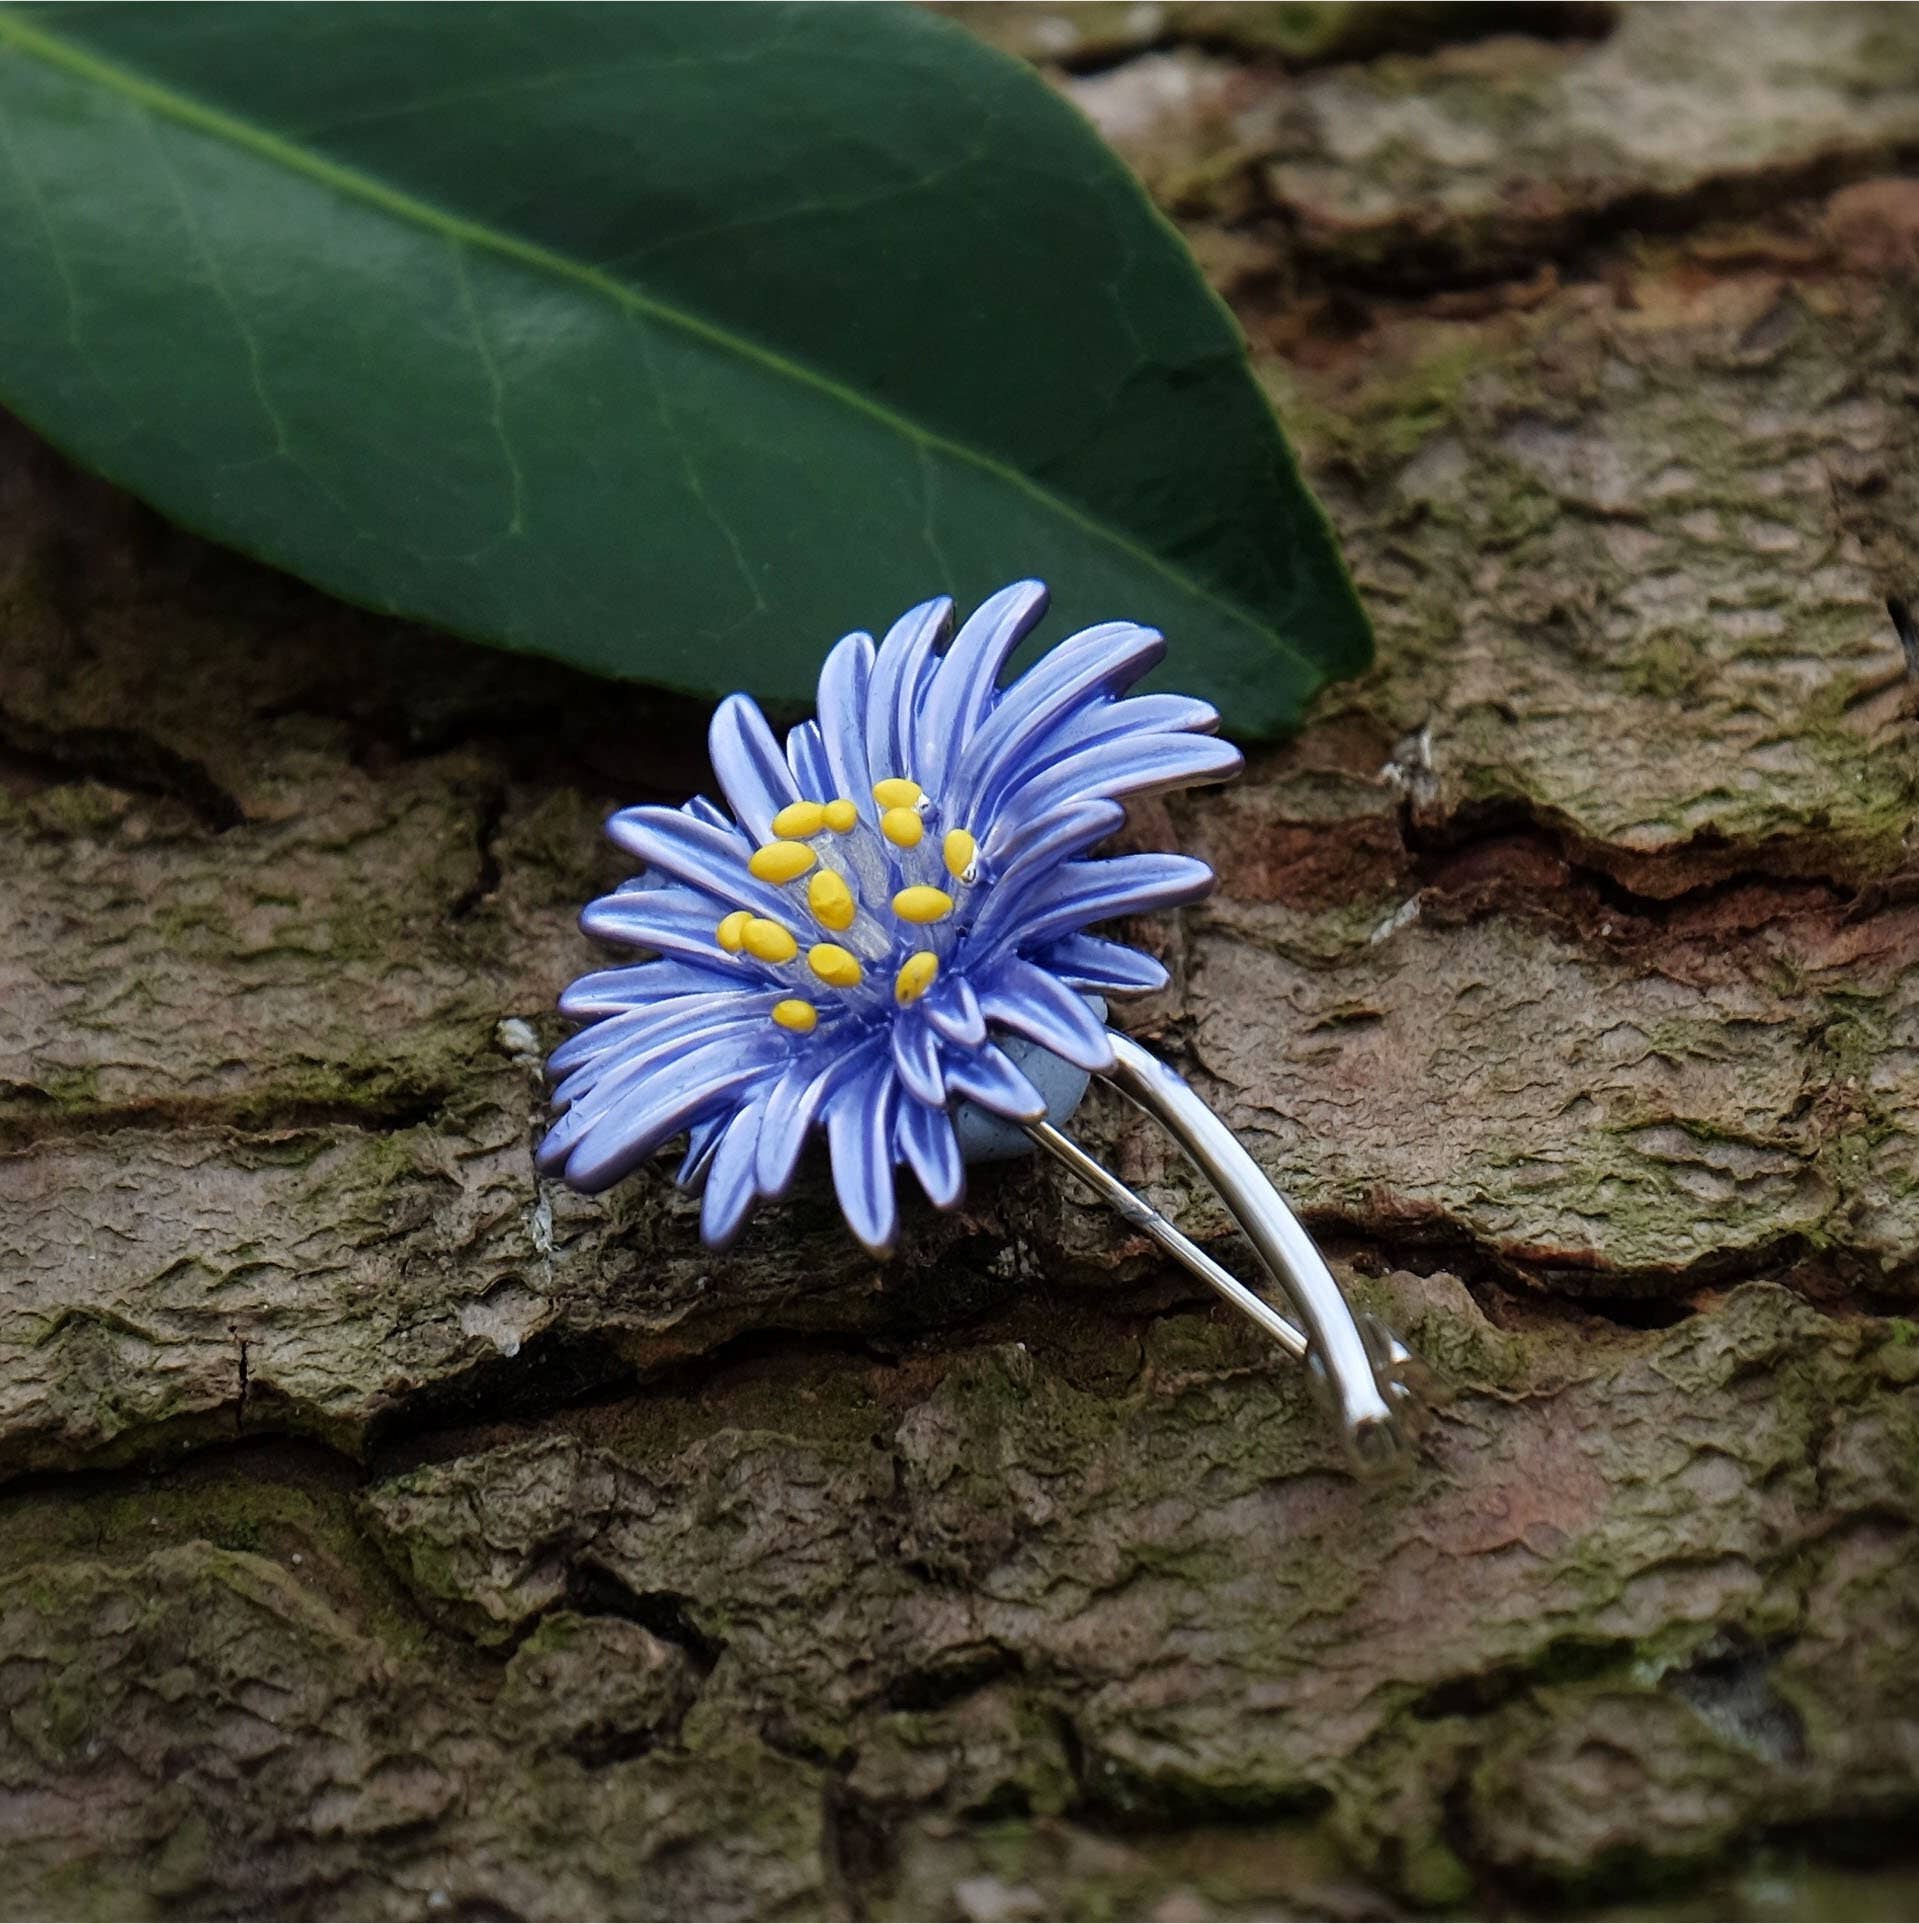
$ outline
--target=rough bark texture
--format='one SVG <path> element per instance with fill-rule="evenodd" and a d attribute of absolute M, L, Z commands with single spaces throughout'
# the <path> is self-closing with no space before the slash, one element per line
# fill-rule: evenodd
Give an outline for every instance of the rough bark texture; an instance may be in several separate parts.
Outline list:
<path fill-rule="evenodd" d="M 958 1219 L 919 1212 L 893 1265 L 856 1262 L 819 1181 L 714 1260 L 661 1175 L 592 1204 L 535 1185 L 528 1162 L 557 987 L 589 960 L 571 917 L 619 868 L 596 834 L 607 805 L 699 786 L 698 712 L 364 617 L 171 530 L 12 430 L 0 447 L 0 1645 L 0 1915 L 885 1916 L 1901 1915 L 1919 1904 L 1919 1329 L 1919 971 L 1913 665 L 1886 602 L 1919 589 L 1919 179 L 1919 14 L 1896 8 L 1326 10 L 1147 6 L 978 18 L 1043 57 L 1176 212 L 1242 317 L 1379 620 L 1381 664 L 1233 791 L 1142 814 L 1131 833 L 1208 854 L 1222 893 L 1160 936 L 1176 981 L 1134 1024 L 1187 1067 L 1447 1386 L 1412 1476 L 1370 1491 L 1343 1476 L 1301 1378 L 1061 1180 L 1030 1166 L 984 1176 Z M 1226 1252 L 1222 1218 L 1149 1134 L 1095 1100 L 1081 1132 Z"/>

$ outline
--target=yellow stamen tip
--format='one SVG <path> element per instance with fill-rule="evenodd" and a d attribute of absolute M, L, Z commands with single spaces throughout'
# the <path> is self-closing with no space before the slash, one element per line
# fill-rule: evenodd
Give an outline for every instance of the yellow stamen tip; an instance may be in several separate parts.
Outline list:
<path fill-rule="evenodd" d="M 788 805 L 780 810 L 772 820 L 773 833 L 779 838 L 791 840 L 803 840 L 819 833 L 827 823 L 827 808 L 818 802 L 801 800 Z"/>
<path fill-rule="evenodd" d="M 772 1020 L 780 1027 L 796 1033 L 809 1033 L 817 1026 L 818 1012 L 813 1004 L 803 999 L 789 998 L 776 1003 L 771 1011 Z"/>
<path fill-rule="evenodd" d="M 743 947 L 745 930 L 754 918 L 748 910 L 736 910 L 724 917 L 717 927 L 716 936 L 721 948 L 730 953 L 738 953 Z"/>
<path fill-rule="evenodd" d="M 770 843 L 758 849 L 748 861 L 749 871 L 759 880 L 775 884 L 790 882 L 813 867 L 816 860 L 813 851 L 801 842 L 784 840 Z"/>
<path fill-rule="evenodd" d="M 858 818 L 856 806 L 850 799 L 839 798 L 825 804 L 823 810 L 824 824 L 835 833 L 844 834 L 851 832 L 856 825 Z"/>
<path fill-rule="evenodd" d="M 923 791 L 919 784 L 909 779 L 896 777 L 882 780 L 874 784 L 872 791 L 874 800 L 882 809 L 911 808 L 921 799 Z"/>
<path fill-rule="evenodd" d="M 844 947 L 829 942 L 812 945 L 808 953 L 809 965 L 815 975 L 831 986 L 838 988 L 852 988 L 860 983 L 863 972 L 858 959 Z"/>
<path fill-rule="evenodd" d="M 973 835 L 962 829 L 954 829 L 947 832 L 943 841 L 943 860 L 948 873 L 956 879 L 962 879 L 976 859 L 977 845 Z"/>
<path fill-rule="evenodd" d="M 794 959 L 798 946 L 795 937 L 781 924 L 765 918 L 750 918 L 742 933 L 743 948 L 758 960 L 770 963 L 783 963 Z"/>
<path fill-rule="evenodd" d="M 918 845 L 924 834 L 924 826 L 918 813 L 909 806 L 894 806 L 885 809 L 880 822 L 881 832 L 888 841 L 901 848 L 910 848 Z"/>
<path fill-rule="evenodd" d="M 904 1006 L 917 1000 L 926 993 L 937 976 L 939 965 L 937 956 L 929 951 L 921 951 L 910 956 L 897 973 L 895 985 L 895 996 L 897 1004 Z"/>
<path fill-rule="evenodd" d="M 814 916 L 822 926 L 835 931 L 843 931 L 851 926 L 857 915 L 857 900 L 843 877 L 830 869 L 821 869 L 808 885 L 809 905 Z"/>
<path fill-rule="evenodd" d="M 901 919 L 912 924 L 927 924 L 940 921 L 951 913 L 954 905 L 952 897 L 944 890 L 932 886 L 918 885 L 899 890 L 892 899 L 893 912 Z"/>

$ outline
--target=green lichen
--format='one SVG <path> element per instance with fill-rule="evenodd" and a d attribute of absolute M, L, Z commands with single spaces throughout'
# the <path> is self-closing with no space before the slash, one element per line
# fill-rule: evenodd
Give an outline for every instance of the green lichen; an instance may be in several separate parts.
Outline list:
<path fill-rule="evenodd" d="M 1508 350 L 1473 330 L 1437 330 L 1404 358 L 1372 369 L 1332 399 L 1283 360 L 1263 357 L 1254 363 L 1257 374 L 1310 467 L 1342 462 L 1364 477 L 1379 478 L 1401 465 L 1456 417 L 1473 375 L 1508 358 Z"/>

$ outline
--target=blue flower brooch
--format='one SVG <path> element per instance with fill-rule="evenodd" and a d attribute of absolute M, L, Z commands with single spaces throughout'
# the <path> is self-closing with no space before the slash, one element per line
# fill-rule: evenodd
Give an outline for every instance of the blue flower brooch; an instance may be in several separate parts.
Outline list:
<path fill-rule="evenodd" d="M 581 977 L 561 995 L 560 1012 L 585 1024 L 549 1058 L 558 1117 L 536 1154 L 540 1170 L 590 1194 L 620 1181 L 681 1133 L 688 1141 L 677 1181 L 702 1193 L 701 1237 L 724 1248 L 758 1204 L 786 1192 L 812 1129 L 824 1128 L 838 1198 L 852 1232 L 876 1256 L 889 1251 L 897 1230 L 895 1169 L 904 1163 L 937 1207 L 960 1202 L 967 1162 L 1042 1147 L 1315 1370 L 1356 1463 L 1373 1468 L 1400 1456 L 1409 1352 L 1387 1331 L 1349 1306 L 1308 1236 L 1242 1146 L 1174 1071 L 1104 1021 L 1104 998 L 1161 989 L 1167 972 L 1143 952 L 1090 932 L 1099 923 L 1196 901 L 1214 882 L 1205 863 L 1169 853 L 1089 854 L 1125 820 L 1122 798 L 1231 778 L 1243 765 L 1210 704 L 1173 694 L 1124 695 L 1165 653 L 1159 633 L 1126 621 L 1099 624 L 1065 639 L 1004 688 L 999 676 L 1047 607 L 1044 585 L 1023 580 L 990 597 L 954 632 L 951 600 L 930 600 L 903 614 L 879 644 L 856 632 L 833 647 L 819 676 L 817 714 L 777 740 L 754 700 L 736 693 L 715 711 L 708 746 L 730 812 L 706 800 L 617 811 L 606 831 L 644 870 L 581 916 L 587 934 L 653 956 Z M 1096 1074 L 1160 1120 L 1213 1183 L 1305 1327 L 1287 1321 L 1058 1130 Z"/>

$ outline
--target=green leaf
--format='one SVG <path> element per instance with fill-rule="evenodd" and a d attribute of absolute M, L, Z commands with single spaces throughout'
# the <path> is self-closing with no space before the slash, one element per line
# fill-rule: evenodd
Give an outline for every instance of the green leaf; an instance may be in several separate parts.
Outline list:
<path fill-rule="evenodd" d="M 1280 732 L 1324 678 L 1365 665 L 1371 640 L 1327 527 L 1247 369 L 1234 324 L 1116 158 L 1037 77 L 929 14 L 880 6 L 186 5 L 0 9 L 0 398 L 59 445 L 184 523 L 364 603 L 615 675 L 804 702 L 826 645 L 942 589 L 967 602 L 1027 573 L 1053 583 L 1055 627 L 1121 615 L 1162 626 L 1174 643 L 1166 680 L 1217 701 L 1236 734 Z"/>

